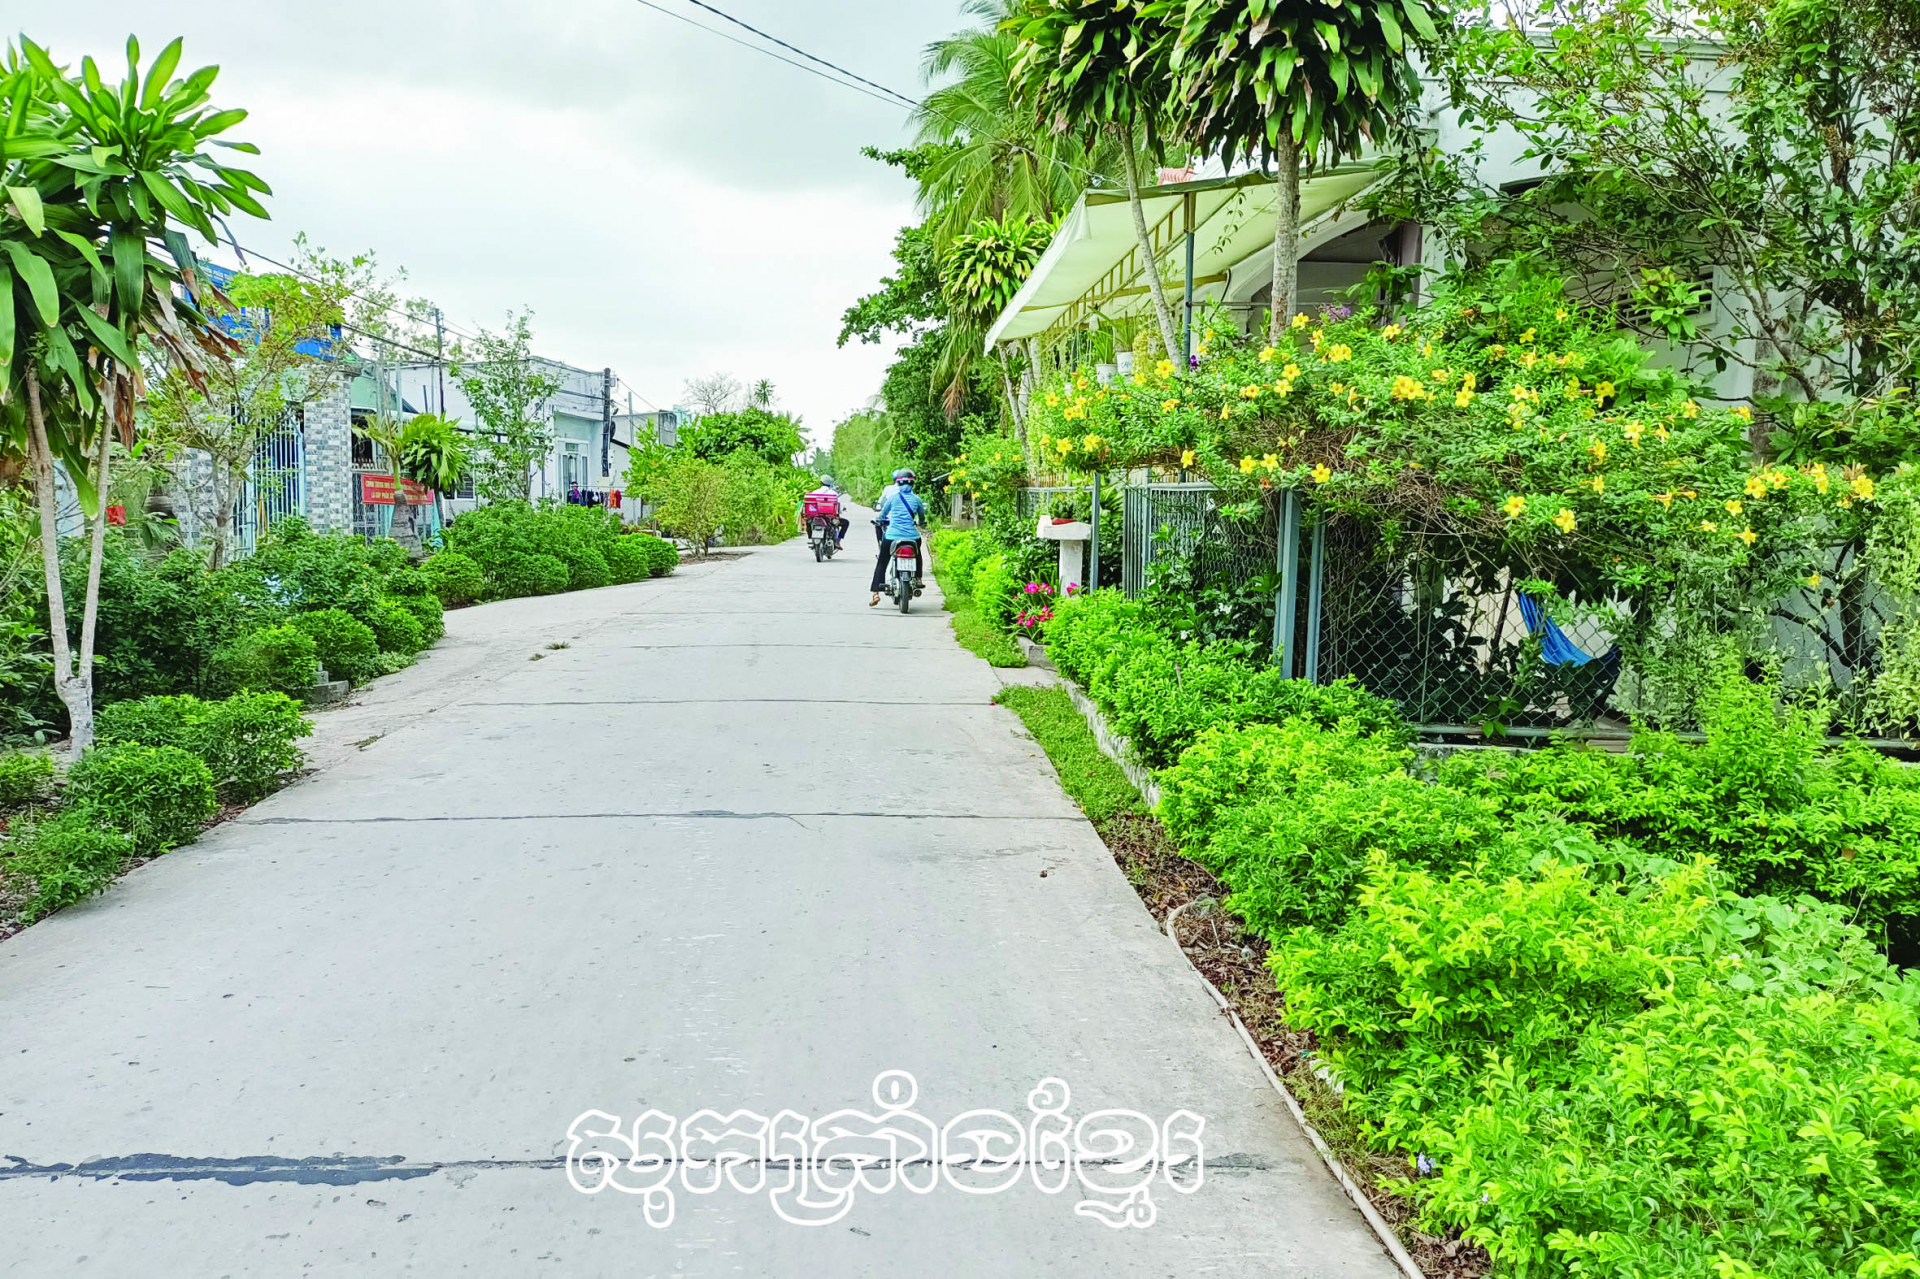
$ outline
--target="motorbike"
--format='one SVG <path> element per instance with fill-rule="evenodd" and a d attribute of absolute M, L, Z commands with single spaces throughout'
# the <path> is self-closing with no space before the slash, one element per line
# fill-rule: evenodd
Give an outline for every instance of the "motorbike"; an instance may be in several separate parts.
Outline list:
<path fill-rule="evenodd" d="M 823 517 L 814 517 L 808 521 L 808 538 L 818 563 L 832 558 L 839 548 L 836 540 L 837 522 Z"/>
<path fill-rule="evenodd" d="M 887 583 L 888 593 L 903 614 L 908 613 L 912 600 L 923 592 L 924 584 L 920 570 L 919 541 L 908 540 L 897 543 L 893 549 Z"/>

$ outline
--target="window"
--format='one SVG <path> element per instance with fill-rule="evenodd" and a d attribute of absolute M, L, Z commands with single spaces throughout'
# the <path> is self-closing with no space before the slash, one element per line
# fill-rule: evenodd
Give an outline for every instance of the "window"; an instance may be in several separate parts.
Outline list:
<path fill-rule="evenodd" d="M 373 415 L 368 410 L 354 409 L 351 414 L 353 432 L 351 461 L 354 468 L 369 469 L 376 465 L 376 451 L 374 443 L 361 433 L 370 422 Z"/>

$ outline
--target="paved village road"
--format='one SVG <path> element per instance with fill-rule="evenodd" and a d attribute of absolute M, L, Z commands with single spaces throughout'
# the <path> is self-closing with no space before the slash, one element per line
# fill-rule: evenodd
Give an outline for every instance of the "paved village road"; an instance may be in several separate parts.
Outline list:
<path fill-rule="evenodd" d="M 353 750 L 322 716 L 328 768 L 0 949 L 0 1272 L 25 1276 L 530 1275 L 1392 1276 L 1395 1270 L 1288 1119 L 1234 1032 L 1162 937 L 1015 717 L 990 703 L 997 677 L 955 644 L 933 588 L 911 615 L 865 606 L 872 538 L 857 521 L 845 557 L 821 566 L 796 542 L 658 581 L 453 613 L 444 649 L 340 721 L 379 739 Z M 1029 1175 L 1000 1194 L 965 1193 L 914 1164 L 865 1174 L 917 1183 L 862 1191 L 829 1225 L 792 1225 L 780 1215 L 834 1217 L 833 1185 L 774 1200 L 784 1166 L 680 1164 L 668 1197 L 575 1191 L 564 1167 L 569 1127 L 580 1114 L 875 1111 L 875 1077 L 893 1070 L 917 1079 L 913 1110 L 934 1124 L 987 1108 L 1030 1121 L 1029 1094 L 1048 1076 L 1070 1085 L 1069 1120 L 1107 1109 L 1204 1116 L 1205 1183 L 1188 1195 L 1155 1181 L 1151 1228 L 1111 1228 L 1080 1184 L 1043 1194 Z M 1124 1170 L 1096 1161 L 1087 1176 L 1124 1183 Z"/>

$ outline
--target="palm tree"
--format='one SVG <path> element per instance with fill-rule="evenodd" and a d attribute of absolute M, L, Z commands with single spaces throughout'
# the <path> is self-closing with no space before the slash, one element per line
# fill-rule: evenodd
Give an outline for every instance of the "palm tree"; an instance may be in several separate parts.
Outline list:
<path fill-rule="evenodd" d="M 922 77 L 930 84 L 957 73 L 957 77 L 930 89 L 912 116 L 919 141 L 931 156 L 919 173 L 921 207 L 939 250 L 981 220 L 1026 219 L 1053 223 L 1072 205 L 1088 182 L 1113 171 L 1114 149 L 1041 128 L 1033 113 L 1019 108 L 1011 93 L 1012 72 L 1019 53 L 1017 39 L 1000 25 L 1021 10 L 1019 0 L 969 0 L 962 11 L 985 22 L 927 46 Z"/>

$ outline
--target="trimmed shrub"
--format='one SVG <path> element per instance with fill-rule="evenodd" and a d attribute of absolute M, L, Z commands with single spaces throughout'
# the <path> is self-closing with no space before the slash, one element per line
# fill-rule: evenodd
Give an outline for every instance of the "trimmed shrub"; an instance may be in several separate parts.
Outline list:
<path fill-rule="evenodd" d="M 208 766 L 222 798 L 237 805 L 255 802 L 278 788 L 282 778 L 305 763 L 304 752 L 293 743 L 312 734 L 312 722 L 303 715 L 298 703 L 280 692 L 259 692 L 203 704 L 202 718 L 192 734 L 190 749 Z"/>
<path fill-rule="evenodd" d="M 1024 599 L 1024 583 L 1008 562 L 1003 551 L 978 559 L 972 576 L 970 592 L 982 615 L 990 625 L 1004 629 L 1010 626 Z"/>
<path fill-rule="evenodd" d="M 217 811 L 214 780 L 205 762 L 180 747 L 126 744 L 97 747 L 88 751 L 69 770 L 66 797 L 72 811 L 95 824 L 128 836 L 139 854 L 158 854 L 195 839 L 202 824 Z"/>
<path fill-rule="evenodd" d="M 295 615 L 291 623 L 314 639 L 320 663 L 334 679 L 346 679 L 355 684 L 363 683 L 376 675 L 375 660 L 380 650 L 377 636 L 365 623 L 340 609 L 327 609 Z"/>
<path fill-rule="evenodd" d="M 397 597 L 392 602 L 410 613 L 421 629 L 422 648 L 430 647 L 445 635 L 444 609 L 438 597 L 432 594 L 411 594 Z"/>
<path fill-rule="evenodd" d="M 598 551 L 591 549 L 581 549 L 562 557 L 568 568 L 568 590 L 596 589 L 612 584 L 613 578 L 606 558 Z"/>
<path fill-rule="evenodd" d="M 56 770 L 53 759 L 44 753 L 23 751 L 11 751 L 0 755 L 0 810 L 12 810 L 43 802 L 50 799 Z"/>
<path fill-rule="evenodd" d="M 279 625 L 245 633 L 213 654 L 207 689 L 218 696 L 245 691 L 275 691 L 297 697 L 304 696 L 316 681 L 320 665 L 314 637 L 294 625 Z"/>
<path fill-rule="evenodd" d="M 426 646 L 420 623 L 413 612 L 398 602 L 389 599 L 373 608 L 368 624 L 375 634 L 380 651 L 412 656 Z"/>
<path fill-rule="evenodd" d="M 103 891 L 134 850 L 133 840 L 123 833 L 94 825 L 84 814 L 70 813 L 33 825 L 11 840 L 11 874 L 25 877 L 33 886 L 21 911 L 22 921 L 30 923 Z"/>
<path fill-rule="evenodd" d="M 617 584 L 631 583 L 651 576 L 652 557 L 636 537 L 623 537 L 612 543 L 605 552 L 605 560 L 613 582 Z"/>
<path fill-rule="evenodd" d="M 282 775 L 300 767 L 305 756 L 293 743 L 313 730 L 296 701 L 279 692 L 259 692 L 209 702 L 188 696 L 156 697 L 115 704 L 100 711 L 95 727 L 102 745 L 138 744 L 151 747 L 172 747 L 190 752 L 206 765 L 222 798 L 231 803 L 251 803 L 273 791 Z"/>
<path fill-rule="evenodd" d="M 528 568 L 536 587 L 535 593 L 544 595 L 564 592 L 568 589 L 571 578 L 569 570 L 565 562 L 555 556 L 546 554 L 538 554 L 527 557 Z"/>
<path fill-rule="evenodd" d="M 664 538 L 643 534 L 635 536 L 634 540 L 639 541 L 649 555 L 649 571 L 651 576 L 658 577 L 668 575 L 680 565 L 680 554 L 675 544 Z"/>
<path fill-rule="evenodd" d="M 101 745 L 136 743 L 152 747 L 175 747 L 197 753 L 196 740 L 199 727 L 205 720 L 208 703 L 189 695 L 151 697 L 112 704 L 100 710 L 96 717 L 96 735 Z"/>
<path fill-rule="evenodd" d="M 451 550 L 436 554 L 422 565 L 435 593 L 445 606 L 456 606 L 473 603 L 483 597 L 487 588 L 486 578 L 479 564 L 470 556 Z"/>

